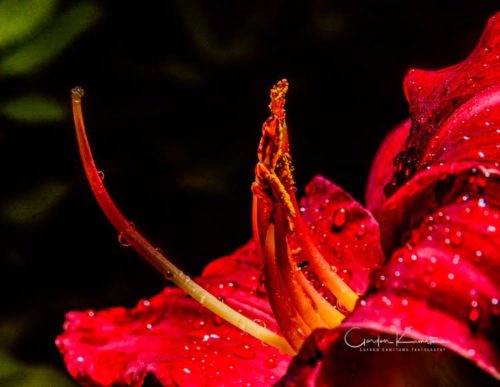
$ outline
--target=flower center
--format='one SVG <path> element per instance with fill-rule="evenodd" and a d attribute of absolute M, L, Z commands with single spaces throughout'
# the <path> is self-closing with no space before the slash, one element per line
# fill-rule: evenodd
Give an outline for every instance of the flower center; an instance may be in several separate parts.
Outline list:
<path fill-rule="evenodd" d="M 286 338 L 295 349 L 299 348 L 307 335 L 316 328 L 325 327 L 331 328 L 339 325 L 346 313 L 354 309 L 358 296 L 342 279 L 324 258 L 310 237 L 308 229 L 300 215 L 295 194 L 295 190 L 284 107 L 288 84 L 286 80 L 282 80 L 272 88 L 270 105 L 271 115 L 263 125 L 261 141 L 258 150 L 258 163 L 256 167 L 256 179 L 252 187 L 254 195 L 253 204 L 253 230 L 258 252 L 264 263 L 265 282 L 274 314 Z M 336 298 L 338 302 L 336 306 L 329 303 L 307 278 L 303 266 L 294 258 L 296 249 L 300 251 L 302 259 L 309 263 L 308 268 Z"/>

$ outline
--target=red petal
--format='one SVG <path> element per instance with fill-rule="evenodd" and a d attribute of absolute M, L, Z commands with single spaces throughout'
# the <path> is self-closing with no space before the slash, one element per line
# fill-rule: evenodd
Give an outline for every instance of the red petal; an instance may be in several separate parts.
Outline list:
<path fill-rule="evenodd" d="M 365 195 L 366 205 L 376 218 L 378 210 L 382 205 L 386 199 L 384 188 L 391 180 L 396 170 L 393 162 L 396 156 L 404 149 L 411 125 L 411 121 L 408 119 L 392 130 L 385 138 L 377 153 L 372 165 L 366 189 Z"/>
<path fill-rule="evenodd" d="M 377 210 L 385 250 L 392 256 L 383 269 L 372 277 L 374 287 L 366 299 L 342 325 L 341 329 L 329 334 L 332 342 L 322 346 L 317 337 L 308 343 L 309 360 L 297 356 L 283 381 L 330 383 L 333 379 L 341 385 L 373 385 L 377 380 L 380 385 L 439 384 L 439 377 L 444 378 L 440 385 L 495 383 L 489 376 L 473 374 L 480 379 L 450 379 L 453 375 L 440 375 L 435 365 L 438 361 L 462 377 L 470 376 L 473 363 L 495 378 L 500 379 L 500 233 L 500 19 L 493 17 L 474 52 L 461 64 L 436 72 L 411 71 L 405 82 L 405 89 L 410 105 L 412 124 L 410 135 L 405 151 L 396 157 L 396 173 L 388 188 L 393 195 L 380 207 L 380 191 L 367 201 Z M 345 346 L 343 335 L 351 327 L 362 328 L 362 335 L 378 334 L 391 336 L 397 332 L 416 339 L 436 338 L 447 350 L 444 358 L 431 354 L 385 354 L 363 353 Z M 393 152 L 383 149 L 372 176 L 371 187 L 388 178 L 381 171 Z M 397 147 L 397 141 L 389 139 L 390 143 Z"/>
<path fill-rule="evenodd" d="M 498 328 L 500 321 L 500 201 L 497 192 L 500 188 L 500 176 L 490 177 L 480 196 L 472 192 L 477 182 L 469 175 L 465 181 L 471 181 L 467 199 L 460 197 L 443 204 L 413 231 L 405 246 L 395 251 L 385 268 L 373 276 L 374 287 L 367 298 L 342 325 L 340 330 L 318 333 L 306 343 L 294 360 L 281 384 L 288 385 L 311 383 L 337 385 L 406 385 L 497 385 L 492 378 L 475 371 L 471 365 L 475 364 L 495 378 L 500 379 L 500 353 Z M 396 333 L 408 340 L 432 340 L 448 350 L 444 352 L 429 352 L 433 348 L 426 344 L 398 345 L 390 344 L 381 349 L 372 342 L 360 348 L 349 348 L 345 340 L 356 345 L 366 338 L 374 340 L 378 335 L 394 342 Z M 397 351 L 407 348 L 409 352 Z M 434 366 L 439 361 L 440 367 Z"/>
<path fill-rule="evenodd" d="M 469 143 L 465 148 L 486 153 L 484 157 L 477 154 L 471 155 L 473 159 L 483 162 L 498 161 L 499 150 L 493 146 L 497 144 L 498 137 L 489 137 L 496 133 L 491 126 L 498 125 L 498 112 L 491 115 L 477 104 L 488 104 L 488 98 L 481 95 L 500 82 L 500 17 L 492 16 L 477 46 L 467 59 L 460 64 L 438 71 L 411 70 L 405 80 L 405 92 L 410 105 L 410 111 L 412 119 L 411 135 L 405 150 L 397 159 L 397 172 L 388 188 L 388 192 L 392 193 L 416 173 L 433 164 L 439 164 L 442 153 L 448 153 L 451 160 L 456 161 L 462 158 L 458 149 L 449 150 L 465 135 L 472 137 L 481 134 L 482 140 L 480 148 L 475 148 L 478 144 Z M 470 106 L 475 105 L 482 110 L 483 117 L 476 117 L 473 112 L 462 106 L 468 102 Z M 467 128 L 460 128 L 461 120 L 470 121 Z M 478 98 L 482 101 L 469 101 L 473 98 Z M 489 144 L 494 147 L 483 148 Z M 490 122 L 489 127 L 485 122 Z M 453 126 L 453 131 L 448 130 Z"/>
<path fill-rule="evenodd" d="M 367 289 L 371 272 L 382 265 L 384 258 L 380 245 L 380 237 L 378 224 L 371 214 L 365 209 L 348 194 L 333 183 L 321 176 L 316 176 L 306 189 L 306 195 L 301 201 L 301 214 L 304 220 L 310 227 L 313 240 L 327 262 L 337 268 L 337 272 L 348 285 L 359 294 L 363 294 Z"/>
<path fill-rule="evenodd" d="M 84 384 L 109 386 L 115 384 L 142 385 L 147 375 L 151 375 L 164 385 L 216 385 L 236 383 L 240 381 L 261 384 L 270 384 L 284 373 L 290 357 L 278 353 L 274 348 L 266 346 L 216 317 L 178 289 L 166 288 L 163 292 L 148 300 L 142 300 L 134 309 L 114 308 L 97 312 L 68 312 L 64 333 L 57 338 L 57 345 L 62 353 L 69 371 L 75 379 Z M 276 330 L 276 324 L 269 307 L 267 299 L 258 292 L 260 271 L 253 244 L 250 243 L 230 256 L 217 260 L 208 266 L 199 282 L 214 294 L 225 299 L 226 303 L 272 330 Z"/>

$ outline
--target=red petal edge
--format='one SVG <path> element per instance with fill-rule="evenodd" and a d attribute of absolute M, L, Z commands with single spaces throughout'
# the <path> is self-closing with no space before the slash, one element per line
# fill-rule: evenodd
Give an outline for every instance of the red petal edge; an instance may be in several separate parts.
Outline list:
<path fill-rule="evenodd" d="M 391 180 L 396 170 L 395 166 L 393 162 L 395 158 L 400 152 L 404 150 L 405 144 L 408 137 L 411 125 L 411 120 L 407 119 L 395 128 L 388 134 L 379 148 L 376 155 L 371 168 L 365 194 L 365 202 L 368 209 L 377 217 L 379 209 L 386 200 L 386 196 L 384 192 L 384 188 Z"/>

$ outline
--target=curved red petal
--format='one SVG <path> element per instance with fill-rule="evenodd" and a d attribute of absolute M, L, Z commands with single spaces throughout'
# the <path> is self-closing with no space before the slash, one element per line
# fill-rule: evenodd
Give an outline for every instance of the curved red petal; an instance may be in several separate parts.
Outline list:
<path fill-rule="evenodd" d="M 409 137 L 404 150 L 395 157 L 395 175 L 384 191 L 391 196 L 380 208 L 381 193 L 375 191 L 375 197 L 368 199 L 380 222 L 384 248 L 390 258 L 383 269 L 372 276 L 372 287 L 366 298 L 338 330 L 326 334 L 330 339 L 310 339 L 307 358 L 301 360 L 301 353 L 295 358 L 283 383 L 297 382 L 324 383 L 334 380 L 340 385 L 372 385 L 376 379 L 383 385 L 424 384 L 442 385 L 496 383 L 491 377 L 500 379 L 500 229 L 500 18 L 492 17 L 478 46 L 463 63 L 437 72 L 411 71 L 405 81 L 405 91 L 409 101 L 412 123 Z M 354 327 L 362 337 L 379 336 L 394 340 L 397 333 L 420 341 L 434 338 L 446 351 L 443 356 L 419 354 L 363 353 L 346 346 L 343 335 Z M 370 184 L 376 187 L 376 177 L 380 172 L 381 180 L 388 178 L 381 171 L 383 165 L 375 165 Z M 436 359 L 445 360 L 448 371 L 445 377 L 435 370 Z M 453 373 L 465 377 L 473 375 L 479 379 L 453 379 Z M 383 150 L 378 163 L 388 162 Z M 476 375 L 473 364 L 486 372 Z M 408 364 L 417 365 L 418 373 L 408 368 Z M 384 367 L 388 363 L 395 366 Z"/>
<path fill-rule="evenodd" d="M 461 195 L 451 195 L 413 231 L 402 248 L 397 249 L 383 269 L 372 276 L 373 286 L 366 298 L 338 330 L 318 333 L 304 347 L 292 363 L 287 374 L 282 381 L 283 386 L 303 383 L 320 384 L 330 381 L 330 385 L 378 385 L 403 385 L 410 382 L 416 385 L 497 385 L 493 378 L 500 379 L 500 335 L 498 328 L 500 321 L 500 199 L 497 193 L 500 188 L 500 175 L 489 176 L 486 184 L 477 181 L 478 175 L 467 174 L 457 183 L 461 190 L 450 187 L 450 192 L 465 193 Z M 395 344 L 401 340 L 423 340 L 423 343 Z M 366 340 L 373 340 L 355 349 L 346 344 L 357 345 Z M 487 373 L 477 373 L 471 365 L 476 365 Z M 376 341 L 379 337 L 390 342 L 379 345 Z M 434 343 L 446 349 L 442 351 L 426 342 Z M 439 370 L 434 366 L 439 361 Z"/>
<path fill-rule="evenodd" d="M 338 274 L 351 288 L 359 294 L 363 294 L 368 287 L 370 273 L 382 265 L 384 258 L 380 245 L 380 236 L 378 223 L 369 212 L 365 209 L 348 194 L 339 187 L 322 176 L 316 176 L 306 188 L 306 195 L 300 202 L 300 210 L 304 220 L 310 227 L 311 237 L 327 262 L 336 268 Z"/>
<path fill-rule="evenodd" d="M 485 124 L 490 118 L 481 119 L 465 109 L 461 112 L 468 119 L 474 120 L 473 125 L 469 125 L 469 131 L 465 128 L 460 128 L 461 121 L 453 121 L 452 115 L 463 105 L 471 99 L 500 83 L 500 16 L 495 15 L 490 20 L 477 46 L 467 59 L 459 64 L 439 71 L 410 70 L 405 80 L 405 91 L 410 107 L 410 113 L 412 120 L 410 135 L 406 148 L 396 159 L 396 173 L 387 188 L 387 193 L 392 194 L 419 171 L 423 170 L 433 164 L 439 164 L 438 156 L 443 152 L 449 151 L 452 159 L 456 161 L 457 149 L 450 152 L 449 150 L 461 136 L 476 134 L 470 131 L 471 127 L 486 133 L 481 133 L 484 139 L 483 145 L 499 139 L 488 137 L 496 132 L 492 128 Z M 484 157 L 475 154 L 474 159 L 484 162 Z M 484 108 L 483 115 L 488 116 L 488 111 Z M 474 149 L 472 143 L 468 144 L 469 149 Z M 453 131 L 447 131 L 451 126 L 455 127 Z M 445 124 L 446 120 L 451 120 L 449 124 Z M 490 161 L 495 157 L 490 154 Z M 486 151 L 480 148 L 475 151 Z M 497 119 L 496 126 L 500 125 Z M 494 125 L 494 121 L 489 122 Z"/>
<path fill-rule="evenodd" d="M 404 149 L 406 141 L 408 137 L 411 125 L 411 121 L 407 119 L 394 129 L 388 134 L 379 148 L 372 164 L 365 193 L 365 200 L 367 208 L 377 217 L 378 210 L 386 200 L 386 196 L 384 192 L 384 188 L 391 180 L 396 170 L 393 161 L 398 154 Z"/>
<path fill-rule="evenodd" d="M 141 386 L 148 375 L 164 385 L 215 385 L 230 384 L 234 382 L 266 384 L 272 383 L 284 373 L 290 359 L 288 355 L 281 355 L 273 348 L 261 343 L 229 324 L 221 320 L 176 288 L 166 288 L 163 292 L 148 300 L 143 300 L 132 309 L 114 308 L 101 311 L 71 312 L 66 315 L 65 331 L 56 339 L 57 346 L 63 354 L 68 370 L 75 379 L 86 385 L 110 386 L 115 385 Z M 198 279 L 199 283 L 234 308 L 272 330 L 277 330 L 267 299 L 259 290 L 260 269 L 252 242 L 231 255 L 217 260 L 207 267 L 202 278 Z"/>

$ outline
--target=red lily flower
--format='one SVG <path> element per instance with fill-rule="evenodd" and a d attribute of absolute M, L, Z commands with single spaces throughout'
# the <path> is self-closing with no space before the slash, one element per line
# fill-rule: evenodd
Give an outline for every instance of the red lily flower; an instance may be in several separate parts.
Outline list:
<path fill-rule="evenodd" d="M 253 209 L 254 240 L 229 256 L 213 261 L 195 282 L 174 266 L 137 231 L 112 202 L 95 166 L 85 132 L 81 109 L 81 89 L 73 90 L 73 105 L 80 151 L 87 177 L 101 208 L 118 232 L 122 244 L 131 246 L 181 289 L 168 288 L 150 300 L 142 300 L 134 309 L 114 308 L 102 311 L 70 312 L 57 343 L 70 373 L 83 385 L 141 385 L 150 379 L 165 385 L 271 384 L 281 378 L 281 384 L 356 385 L 400 385 L 404 383 L 442 385 L 456 381 L 468 383 L 473 364 L 485 372 L 472 375 L 482 381 L 500 380 L 500 236 L 500 19 L 492 17 L 476 49 L 463 63 L 437 72 L 411 70 L 405 80 L 405 92 L 410 105 L 411 118 L 389 134 L 376 157 L 367 188 L 366 202 L 374 217 L 337 186 L 320 176 L 311 181 L 301 202 L 296 201 L 284 107 L 288 83 L 281 80 L 271 91 L 271 117 L 264 123 L 257 164 Z"/>

